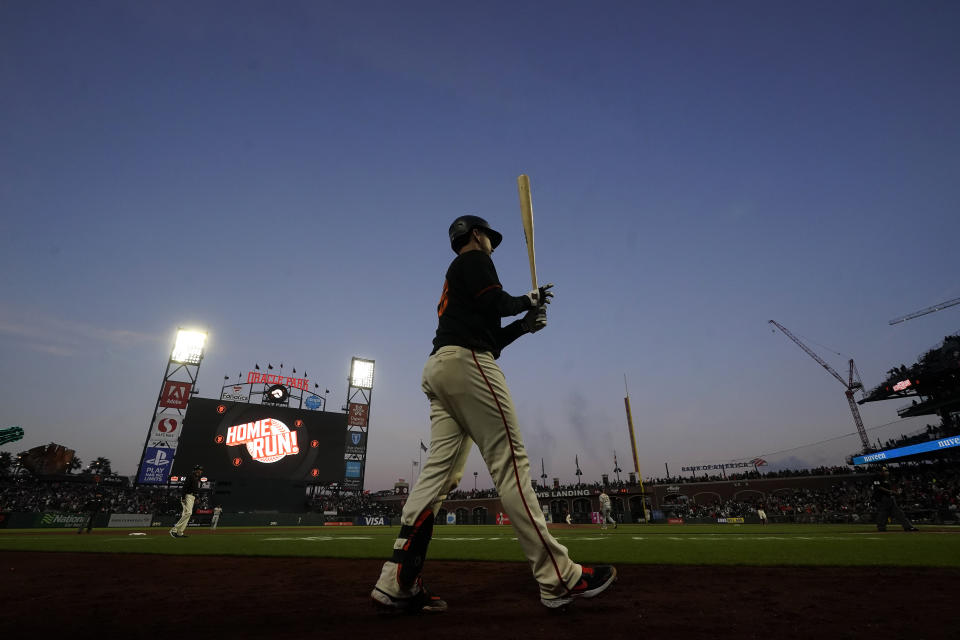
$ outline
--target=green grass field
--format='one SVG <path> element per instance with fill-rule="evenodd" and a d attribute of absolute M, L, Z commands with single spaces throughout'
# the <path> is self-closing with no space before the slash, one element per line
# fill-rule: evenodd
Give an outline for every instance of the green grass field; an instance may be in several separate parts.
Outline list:
<path fill-rule="evenodd" d="M 625 525 L 604 531 L 589 526 L 554 530 L 554 534 L 578 562 L 634 564 L 804 566 L 905 566 L 960 567 L 960 530 L 941 528 L 906 534 L 897 528 L 881 534 L 870 525 L 693 525 L 671 526 Z M 270 556 L 356 558 L 387 558 L 399 527 L 298 527 L 287 528 L 188 530 L 188 539 L 172 540 L 163 529 L 146 530 L 148 535 L 130 535 L 145 530 L 127 529 L 97 529 L 94 535 L 77 535 L 75 530 L 0 530 L 0 551 L 35 551 Z M 524 557 L 510 527 L 486 526 L 437 526 L 429 554 L 431 559 L 500 561 L 524 561 Z"/>

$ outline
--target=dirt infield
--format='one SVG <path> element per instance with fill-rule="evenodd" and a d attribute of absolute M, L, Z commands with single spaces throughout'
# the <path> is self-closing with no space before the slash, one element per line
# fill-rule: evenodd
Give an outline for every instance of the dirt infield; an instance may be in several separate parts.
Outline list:
<path fill-rule="evenodd" d="M 527 565 L 515 563 L 430 561 L 425 578 L 429 586 L 449 602 L 450 612 L 429 616 L 384 616 L 373 613 L 367 597 L 381 561 L 301 558 L 198 557 L 121 554 L 0 552 L 0 633 L 3 637 L 134 638 L 421 638 L 438 634 L 458 640 L 502 638 L 581 638 L 597 635 L 614 638 L 861 638 L 958 638 L 955 597 L 960 569 L 694 567 L 621 565 L 619 582 L 599 599 L 578 602 L 566 613 L 550 612 L 541 606 Z"/>

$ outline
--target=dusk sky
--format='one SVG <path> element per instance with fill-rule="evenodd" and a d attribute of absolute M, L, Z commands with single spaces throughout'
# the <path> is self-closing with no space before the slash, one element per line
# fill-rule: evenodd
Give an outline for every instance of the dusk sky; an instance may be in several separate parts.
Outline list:
<path fill-rule="evenodd" d="M 376 359 L 365 489 L 380 490 L 409 475 L 421 441 L 429 442 L 428 404 L 419 385 L 436 326 L 436 305 L 452 253 L 446 228 L 461 213 L 481 214 L 505 237 L 493 257 L 505 290 L 519 296 L 530 288 L 515 179 L 521 172 L 531 176 L 540 280 L 556 284 L 547 329 L 511 344 L 501 358 L 537 478 L 542 457 L 549 477 L 573 484 L 577 455 L 587 482 L 612 472 L 614 449 L 625 472 L 632 466 L 623 406 L 624 374 L 628 379 L 643 477 L 678 474 L 682 466 L 764 458 L 773 466 L 836 465 L 861 446 L 840 384 L 767 321 L 780 321 L 844 375 L 852 356 L 868 388 L 960 329 L 960 305 L 890 327 L 889 320 L 960 295 L 957 260 L 960 213 L 960 2 L 89 2 L 0 0 L 0 427 L 22 425 L 26 438 L 0 448 L 14 453 L 54 441 L 75 450 L 84 463 L 105 455 L 122 474 L 135 473 L 177 326 L 204 328 L 210 335 L 198 382 L 201 397 L 218 397 L 224 377 L 283 362 L 330 391 L 331 409 L 345 404 L 350 356 Z M 936 418 L 898 420 L 899 400 L 860 407 L 872 442 L 913 432 Z M 477 450 L 473 450 L 462 487 L 493 485 Z"/>

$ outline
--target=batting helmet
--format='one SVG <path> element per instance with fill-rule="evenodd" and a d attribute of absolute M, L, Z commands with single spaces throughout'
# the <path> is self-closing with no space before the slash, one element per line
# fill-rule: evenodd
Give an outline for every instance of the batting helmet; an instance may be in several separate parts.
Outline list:
<path fill-rule="evenodd" d="M 460 249 L 469 242 L 469 235 L 472 230 L 479 228 L 490 238 L 492 248 L 494 249 L 502 242 L 502 234 L 492 229 L 487 221 L 479 216 L 471 215 L 459 216 L 449 227 L 449 234 L 451 243 L 451 247 L 455 253 L 459 253 Z"/>

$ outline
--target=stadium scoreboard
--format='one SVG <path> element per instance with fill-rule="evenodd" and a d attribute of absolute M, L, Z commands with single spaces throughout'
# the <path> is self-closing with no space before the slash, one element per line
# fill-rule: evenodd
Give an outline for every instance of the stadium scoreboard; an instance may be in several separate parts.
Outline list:
<path fill-rule="evenodd" d="M 323 483 L 341 481 L 344 476 L 344 455 L 347 427 L 346 414 L 200 398 L 190 400 L 171 474 L 181 476 L 190 473 L 194 465 L 202 465 L 206 476 L 219 483 L 236 479 L 265 479 Z"/>

